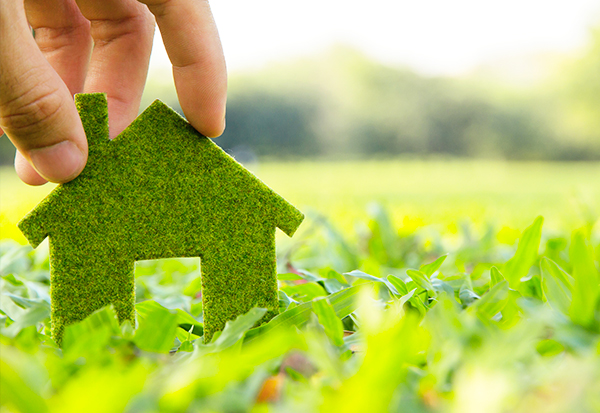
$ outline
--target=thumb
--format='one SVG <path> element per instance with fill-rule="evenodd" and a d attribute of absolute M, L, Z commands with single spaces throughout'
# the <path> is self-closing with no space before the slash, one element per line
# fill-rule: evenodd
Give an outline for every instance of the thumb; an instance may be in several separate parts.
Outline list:
<path fill-rule="evenodd" d="M 23 6 L 23 0 L 18 1 L 0 1 L 0 91 L 0 126 L 17 148 L 19 152 L 33 167 L 41 177 L 53 182 L 66 182 L 76 177 L 83 169 L 87 160 L 87 142 L 82 125 L 71 95 L 67 87 L 40 52 L 28 26 Z M 19 175 L 26 183 L 39 183 L 39 179 L 32 179 L 32 173 Z"/>

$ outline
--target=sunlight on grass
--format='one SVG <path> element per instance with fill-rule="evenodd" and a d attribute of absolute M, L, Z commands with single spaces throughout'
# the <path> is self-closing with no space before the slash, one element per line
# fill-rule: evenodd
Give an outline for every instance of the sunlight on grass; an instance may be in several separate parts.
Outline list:
<path fill-rule="evenodd" d="M 257 175 L 276 191 L 302 210 L 313 209 L 327 216 L 335 223 L 347 229 L 366 217 L 369 204 L 374 201 L 384 205 L 391 213 L 393 222 L 398 225 L 410 220 L 428 224 L 443 223 L 450 224 L 469 218 L 475 222 L 492 221 L 518 227 L 526 224 L 538 215 L 543 215 L 549 227 L 583 225 L 600 205 L 600 163 L 511 163 L 495 161 L 458 161 L 370 161 L 329 163 L 309 162 L 279 164 L 269 163 L 259 165 Z"/>
<path fill-rule="evenodd" d="M 533 162 L 513 163 L 494 161 L 404 161 L 294 162 L 284 163 L 268 162 L 252 166 L 255 174 L 277 192 L 304 212 L 322 214 L 343 230 L 353 230 L 357 222 L 366 219 L 370 203 L 376 202 L 386 207 L 390 212 L 393 224 L 410 230 L 424 225 L 444 223 L 450 230 L 466 218 L 476 223 L 491 222 L 520 228 L 538 215 L 544 215 L 548 228 L 570 228 L 584 225 L 600 213 L 600 163 L 537 163 Z M 51 183 L 37 188 L 28 186 L 19 181 L 12 168 L 0 168 L 1 195 L 0 210 L 0 232 L 2 238 L 11 238 L 25 244 L 25 240 L 16 227 L 16 223 L 55 187 Z"/>
<path fill-rule="evenodd" d="M 23 183 L 16 175 L 13 168 L 8 166 L 0 168 L 0 238 L 4 239 L 8 238 L 13 239 L 23 244 L 26 244 L 26 239 L 17 228 L 16 224 L 31 210 L 49 193 L 57 186 L 55 184 L 49 183 L 42 186 L 30 186 Z"/>

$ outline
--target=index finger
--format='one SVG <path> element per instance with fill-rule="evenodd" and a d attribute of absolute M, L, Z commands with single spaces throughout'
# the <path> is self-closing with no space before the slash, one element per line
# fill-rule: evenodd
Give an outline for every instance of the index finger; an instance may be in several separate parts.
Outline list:
<path fill-rule="evenodd" d="M 87 140 L 78 114 L 67 86 L 43 56 L 33 38 L 26 19 L 23 1 L 0 1 L 0 72 L 0 124 L 22 156 L 33 165 L 40 176 L 54 182 L 66 182 L 77 176 L 84 168 L 87 156 Z M 31 173 L 19 174 L 27 183 L 40 184 L 43 180 Z"/>
<path fill-rule="evenodd" d="M 194 128 L 206 136 L 215 137 L 221 135 L 225 126 L 225 111 L 227 84 L 227 73 L 221 44 L 216 26 L 207 0 L 138 0 L 147 5 L 156 18 L 167 53 L 172 64 L 175 83 L 180 104 L 185 115 Z"/>

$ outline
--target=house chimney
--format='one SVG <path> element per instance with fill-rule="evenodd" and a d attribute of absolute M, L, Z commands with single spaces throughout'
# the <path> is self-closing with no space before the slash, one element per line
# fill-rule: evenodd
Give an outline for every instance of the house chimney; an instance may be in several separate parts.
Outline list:
<path fill-rule="evenodd" d="M 105 93 L 93 93 L 91 94 L 75 94 L 75 103 L 81 119 L 87 137 L 90 156 L 96 146 L 109 141 L 108 115 L 107 98 Z"/>

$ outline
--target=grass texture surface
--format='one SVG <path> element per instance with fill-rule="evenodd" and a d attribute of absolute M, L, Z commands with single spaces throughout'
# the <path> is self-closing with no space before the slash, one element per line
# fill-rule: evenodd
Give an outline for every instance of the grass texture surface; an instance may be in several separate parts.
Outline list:
<path fill-rule="evenodd" d="M 109 304 L 114 305 L 119 321 L 135 321 L 134 261 L 178 257 L 200 257 L 201 263 L 205 341 L 209 341 L 215 332 L 222 330 L 226 322 L 256 306 L 268 309 L 262 321 L 272 318 L 278 311 L 275 244 L 275 231 L 278 227 L 291 237 L 303 219 L 303 214 L 268 187 L 207 138 L 201 135 L 179 115 L 160 101 L 156 101 L 113 141 L 109 140 L 107 104 L 105 94 L 76 95 L 76 102 L 88 140 L 89 156 L 87 166 L 77 179 L 59 186 L 19 223 L 19 227 L 33 247 L 37 247 L 46 237 L 50 237 L 52 334 L 56 342 L 60 344 L 65 326 L 83 319 L 93 312 Z"/>

